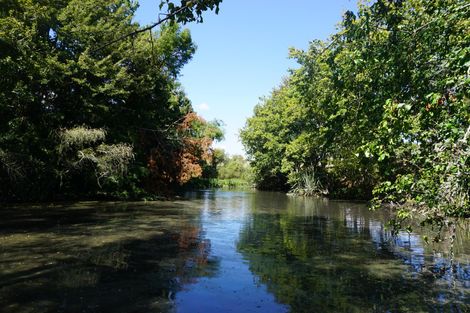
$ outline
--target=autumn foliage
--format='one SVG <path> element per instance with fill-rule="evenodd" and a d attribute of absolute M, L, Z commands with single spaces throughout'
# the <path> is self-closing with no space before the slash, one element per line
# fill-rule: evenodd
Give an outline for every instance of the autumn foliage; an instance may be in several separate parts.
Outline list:
<path fill-rule="evenodd" d="M 203 165 L 212 163 L 213 151 L 211 147 L 214 141 L 222 136 L 221 131 L 216 122 L 208 122 L 194 112 L 188 112 L 179 122 L 176 128 L 175 134 L 175 139 L 169 144 L 164 145 L 159 144 L 151 150 L 148 162 L 148 167 L 151 173 L 149 185 L 152 191 L 161 192 L 169 192 L 173 186 L 181 186 L 190 181 L 191 179 L 201 177 L 203 170 Z"/>

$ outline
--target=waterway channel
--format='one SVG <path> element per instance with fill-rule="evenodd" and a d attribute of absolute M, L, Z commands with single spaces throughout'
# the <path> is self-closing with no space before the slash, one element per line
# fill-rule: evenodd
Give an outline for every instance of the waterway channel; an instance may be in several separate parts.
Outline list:
<path fill-rule="evenodd" d="M 0 312 L 9 313 L 18 312 L 202 312 L 470 312 L 470 239 L 468 223 L 464 222 L 458 226 L 452 263 L 448 244 L 424 244 L 423 234 L 432 233 L 431 229 L 415 229 L 415 233 L 401 233 L 393 237 L 385 226 L 389 217 L 385 211 L 372 212 L 362 203 L 288 196 L 280 193 L 249 191 L 206 190 L 187 194 L 183 200 L 159 202 L 87 202 L 64 204 L 3 207 L 0 211 Z"/>

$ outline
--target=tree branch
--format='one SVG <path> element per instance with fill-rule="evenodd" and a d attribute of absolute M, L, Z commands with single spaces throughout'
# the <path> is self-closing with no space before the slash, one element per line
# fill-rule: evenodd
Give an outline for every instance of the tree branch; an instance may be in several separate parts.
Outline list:
<path fill-rule="evenodd" d="M 141 29 L 137 29 L 137 30 L 126 34 L 119 37 L 113 40 L 108 42 L 101 46 L 96 49 L 92 50 L 91 53 L 93 53 L 101 50 L 113 44 L 123 40 L 129 37 L 132 37 L 140 33 L 142 33 L 151 30 L 164 22 L 171 19 L 184 10 L 188 8 L 188 6 L 186 5 L 180 8 L 172 13 L 168 14 L 162 19 L 159 18 L 159 20 L 153 24 Z"/>

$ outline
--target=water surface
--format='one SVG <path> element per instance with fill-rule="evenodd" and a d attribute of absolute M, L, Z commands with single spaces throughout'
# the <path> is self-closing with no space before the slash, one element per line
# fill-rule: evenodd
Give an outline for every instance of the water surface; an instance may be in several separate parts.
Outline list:
<path fill-rule="evenodd" d="M 0 212 L 0 312 L 465 312 L 470 311 L 470 241 L 467 225 L 459 226 L 454 263 L 449 262 L 446 245 L 424 245 L 420 236 L 432 230 L 426 229 L 393 238 L 384 226 L 387 220 L 386 212 L 370 212 L 364 204 L 287 196 L 279 193 L 215 191 L 188 193 L 189 200 L 139 203 L 100 203 L 94 202 L 49 206 L 26 206 L 2 208 Z"/>

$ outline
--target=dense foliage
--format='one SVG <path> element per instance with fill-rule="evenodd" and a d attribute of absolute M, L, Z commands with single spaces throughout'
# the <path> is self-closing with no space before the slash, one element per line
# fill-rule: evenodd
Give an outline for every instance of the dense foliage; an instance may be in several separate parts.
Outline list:
<path fill-rule="evenodd" d="M 426 220 L 440 221 L 449 216 L 470 216 L 469 140 L 470 136 L 470 6 L 467 1 L 459 0 L 426 1 L 422 0 L 378 0 L 371 3 L 359 3 L 357 13 L 346 12 L 338 30 L 327 42 L 313 41 L 307 51 L 292 50 L 291 55 L 300 65 L 273 93 L 259 104 L 241 132 L 241 138 L 251 158 L 258 186 L 262 188 L 277 189 L 288 188 L 310 194 L 328 194 L 332 197 L 374 199 L 377 206 L 385 202 L 399 208 L 399 219 L 406 219 L 416 211 L 424 214 Z"/>
<path fill-rule="evenodd" d="M 157 31 L 137 32 L 142 28 L 133 19 L 138 4 L 128 0 L 108 0 L 10 1 L 2 2 L 0 10 L 0 135 L 0 200 L 38 200 L 101 195 L 127 197 L 139 197 L 149 192 L 160 194 L 200 174 L 199 165 L 210 159 L 210 143 L 221 136 L 219 124 L 205 122 L 194 114 L 190 103 L 176 79 L 180 70 L 192 57 L 195 47 L 187 30 L 183 30 L 174 22 L 163 24 Z M 179 22 L 201 21 L 203 10 L 216 9 L 221 1 L 207 0 L 194 5 L 185 1 L 178 6 L 171 1 L 161 1 L 173 19 Z M 196 148 L 198 141 L 205 142 Z"/>
<path fill-rule="evenodd" d="M 251 169 L 249 164 L 243 156 L 239 155 L 227 155 L 219 162 L 218 167 L 218 179 L 240 179 L 250 181 L 251 177 Z"/>
<path fill-rule="evenodd" d="M 221 188 L 232 188 L 236 189 L 253 187 L 253 175 L 251 167 L 248 161 L 242 155 L 229 155 L 222 149 L 216 148 L 211 151 L 211 157 L 201 168 L 201 174 L 198 178 L 192 179 L 189 183 L 184 186 L 190 189 Z"/>
<path fill-rule="evenodd" d="M 243 156 L 239 155 L 226 155 L 222 149 L 221 154 L 218 160 L 217 167 L 217 177 L 216 186 L 226 188 L 250 188 L 253 184 L 253 176 L 252 169 L 249 163 Z"/>

